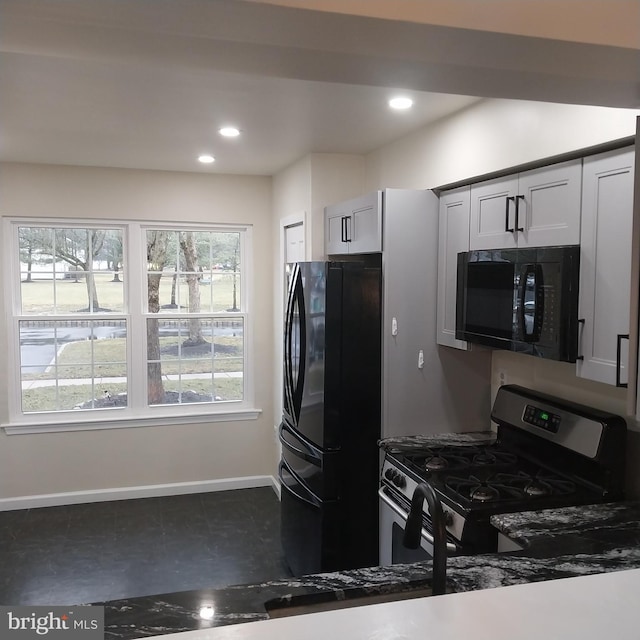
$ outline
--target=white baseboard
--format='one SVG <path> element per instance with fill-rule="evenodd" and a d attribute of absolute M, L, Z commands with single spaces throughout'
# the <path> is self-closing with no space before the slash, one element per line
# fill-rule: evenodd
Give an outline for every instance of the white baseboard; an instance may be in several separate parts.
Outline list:
<path fill-rule="evenodd" d="M 271 476 L 272 483 L 272 487 L 277 496 L 280 501 L 281 499 L 281 484 L 279 479 L 273 476 Z"/>
<path fill-rule="evenodd" d="M 280 487 L 273 476 L 264 475 L 201 481 L 106 489 L 27 496 L 0 499 L 0 512 L 13 510 L 96 502 L 165 496 L 191 494 L 271 486 L 280 499 Z"/>

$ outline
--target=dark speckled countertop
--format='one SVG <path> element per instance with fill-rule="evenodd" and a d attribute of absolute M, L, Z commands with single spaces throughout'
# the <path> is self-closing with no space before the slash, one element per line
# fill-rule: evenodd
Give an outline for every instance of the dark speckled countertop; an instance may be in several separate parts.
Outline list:
<path fill-rule="evenodd" d="M 640 568 L 640 501 L 506 514 L 493 516 L 490 521 L 504 535 L 523 549 L 506 553 L 450 557 L 447 563 L 447 583 L 450 590 L 460 592 L 635 568 Z M 397 595 L 429 587 L 431 574 L 431 562 L 425 562 L 322 574 L 252 585 L 232 586 L 224 589 L 191 591 L 100 603 L 105 605 L 105 636 L 107 640 L 138 638 L 267 619 L 270 609 L 343 601 L 364 596 Z M 488 442 L 495 437 L 492 432 L 475 432 L 471 434 L 447 434 L 443 436 L 418 436 L 381 440 L 380 445 L 384 450 L 415 448 L 430 445 Z M 200 614 L 202 607 L 212 607 L 213 619 L 203 618 Z"/>

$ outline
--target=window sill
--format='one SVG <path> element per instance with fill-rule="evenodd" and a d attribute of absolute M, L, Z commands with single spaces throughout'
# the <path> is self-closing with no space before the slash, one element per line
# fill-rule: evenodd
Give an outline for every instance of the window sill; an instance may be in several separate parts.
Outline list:
<path fill-rule="evenodd" d="M 0 425 L 7 435 L 36 434 L 45 433 L 96 430 L 143 427 L 164 426 L 187 424 L 194 424 L 256 420 L 262 413 L 262 409 L 241 409 L 243 410 L 227 411 L 216 413 L 206 413 L 136 417 L 126 417 L 58 422 L 50 422 L 8 423 Z"/>

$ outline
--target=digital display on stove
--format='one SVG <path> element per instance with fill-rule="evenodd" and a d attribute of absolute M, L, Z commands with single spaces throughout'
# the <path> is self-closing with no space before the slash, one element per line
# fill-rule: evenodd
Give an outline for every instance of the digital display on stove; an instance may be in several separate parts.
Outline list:
<path fill-rule="evenodd" d="M 527 405 L 523 415 L 523 421 L 530 424 L 541 428 L 553 433 L 557 433 L 560 425 L 561 420 L 560 416 L 539 408 L 535 407 L 531 405 Z"/>

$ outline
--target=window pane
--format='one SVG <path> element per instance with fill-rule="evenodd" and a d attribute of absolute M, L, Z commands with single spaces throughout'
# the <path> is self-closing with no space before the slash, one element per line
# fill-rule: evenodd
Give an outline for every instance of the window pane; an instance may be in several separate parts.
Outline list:
<path fill-rule="evenodd" d="M 19 227 L 22 314 L 26 315 L 35 314 L 60 314 L 115 311 L 122 312 L 124 308 L 124 298 L 121 279 L 114 276 L 123 267 L 122 232 L 118 230 L 92 229 L 57 229 L 42 227 Z"/>
<path fill-rule="evenodd" d="M 237 312 L 241 310 L 241 290 L 240 286 L 241 268 L 241 245 L 239 232 L 224 232 L 147 230 L 147 258 L 148 309 L 151 313 L 175 311 L 181 315 L 188 313 L 206 313 L 226 311 Z"/>
<path fill-rule="evenodd" d="M 223 320 L 215 318 L 199 318 L 168 320 L 149 318 L 147 324 L 148 400 L 150 405 L 229 401 L 243 400 L 244 331 L 243 319 Z"/>
<path fill-rule="evenodd" d="M 26 412 L 70 410 L 76 408 L 87 409 L 127 406 L 126 327 L 126 322 L 117 320 L 105 321 L 20 321 L 20 344 L 22 399 L 22 410 Z"/>

